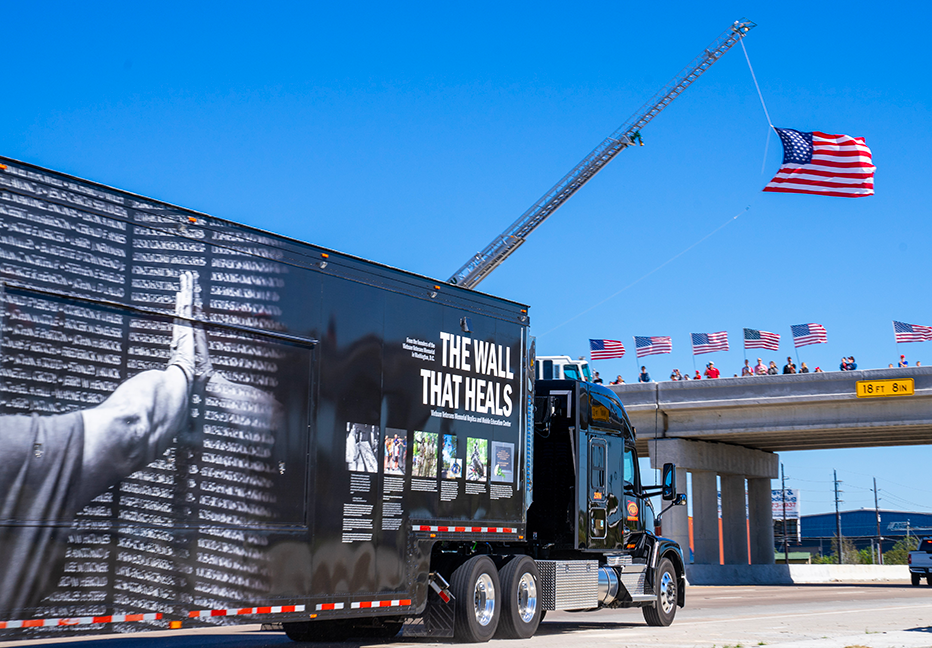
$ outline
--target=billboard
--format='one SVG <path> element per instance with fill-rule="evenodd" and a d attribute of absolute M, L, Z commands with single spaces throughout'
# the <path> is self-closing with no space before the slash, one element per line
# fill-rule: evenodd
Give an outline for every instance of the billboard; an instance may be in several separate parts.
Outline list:
<path fill-rule="evenodd" d="M 785 489 L 785 510 L 787 519 L 798 519 L 800 515 L 799 510 L 799 501 L 800 493 L 799 489 L 791 489 Z M 783 491 L 779 488 L 772 490 L 772 513 L 774 520 L 782 520 L 784 515 L 784 504 Z"/>

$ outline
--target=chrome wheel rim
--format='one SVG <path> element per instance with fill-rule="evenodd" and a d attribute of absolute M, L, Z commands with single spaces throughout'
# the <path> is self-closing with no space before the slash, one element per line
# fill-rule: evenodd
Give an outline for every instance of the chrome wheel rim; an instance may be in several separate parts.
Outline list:
<path fill-rule="evenodd" d="M 474 611 L 477 622 L 482 626 L 486 626 L 490 624 L 494 615 L 495 605 L 495 592 L 494 585 L 491 578 L 487 573 L 483 573 L 478 578 L 475 585 L 474 594 Z"/>
<path fill-rule="evenodd" d="M 536 584 L 532 575 L 528 573 L 524 573 L 518 583 L 517 588 L 518 614 L 523 623 L 530 623 L 533 619 L 536 613 L 538 603 L 537 590 Z"/>
<path fill-rule="evenodd" d="M 665 614 L 669 613 L 673 608 L 676 603 L 676 584 L 673 576 L 669 571 L 665 571 L 661 578 L 660 584 L 659 601 L 662 609 Z"/>

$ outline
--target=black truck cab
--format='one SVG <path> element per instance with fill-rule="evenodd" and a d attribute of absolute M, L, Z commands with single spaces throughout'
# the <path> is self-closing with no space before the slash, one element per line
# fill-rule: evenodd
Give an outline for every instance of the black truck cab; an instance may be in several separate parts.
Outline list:
<path fill-rule="evenodd" d="M 624 549 L 646 531 L 654 531 L 654 513 L 649 499 L 642 491 L 635 447 L 635 434 L 622 404 L 613 392 L 597 384 L 564 380 L 540 380 L 535 385 L 535 418 L 533 502 L 528 512 L 528 536 L 537 540 L 544 553 L 552 556 L 575 552 L 603 552 Z"/>

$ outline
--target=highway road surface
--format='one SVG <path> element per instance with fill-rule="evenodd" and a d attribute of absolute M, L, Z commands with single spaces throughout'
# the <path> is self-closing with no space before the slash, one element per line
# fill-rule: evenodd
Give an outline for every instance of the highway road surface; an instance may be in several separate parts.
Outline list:
<path fill-rule="evenodd" d="M 645 625 L 639 610 L 607 610 L 591 613 L 550 612 L 534 638 L 520 641 L 492 641 L 489 648 L 588 648 L 592 646 L 693 648 L 729 648 L 761 646 L 772 648 L 855 648 L 932 647 L 932 586 L 911 587 L 905 580 L 901 583 L 776 586 L 690 587 L 687 591 L 687 607 L 679 610 L 673 626 L 666 628 L 651 628 Z M 282 633 L 261 631 L 257 625 L 229 628 L 169 631 L 133 636 L 88 637 L 81 640 L 54 640 L 5 643 L 6 646 L 42 645 L 69 648 L 280 648 L 299 645 L 288 640 Z M 396 648 L 450 645 L 446 641 L 408 640 L 399 639 L 391 643 L 364 641 L 329 644 L 346 648 L 392 646 Z"/>

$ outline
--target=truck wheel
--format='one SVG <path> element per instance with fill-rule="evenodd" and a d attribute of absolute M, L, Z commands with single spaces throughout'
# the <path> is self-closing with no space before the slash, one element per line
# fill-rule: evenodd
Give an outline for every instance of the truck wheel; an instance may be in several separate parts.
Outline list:
<path fill-rule="evenodd" d="M 910 574 L 911 578 L 911 582 L 913 586 L 918 586 L 920 585 L 921 577 L 919 574 L 915 573 Z"/>
<path fill-rule="evenodd" d="M 501 588 L 498 571 L 490 558 L 485 555 L 471 557 L 453 572 L 451 580 L 451 589 L 455 599 L 454 636 L 457 641 L 473 643 L 489 641 L 494 635 L 499 622 L 501 604 L 500 597 Z"/>
<path fill-rule="evenodd" d="M 509 561 L 501 571 L 500 576 L 502 587 L 502 595 L 501 616 L 496 636 L 500 638 L 513 639 L 529 638 L 535 633 L 542 618 L 540 576 L 535 561 L 527 556 L 518 556 Z"/>
<path fill-rule="evenodd" d="M 642 608 L 644 618 L 649 626 L 668 626 L 672 623 L 675 616 L 677 603 L 677 576 L 669 559 L 665 558 L 660 561 L 659 567 L 654 575 L 654 588 L 657 599 L 652 606 Z"/>

